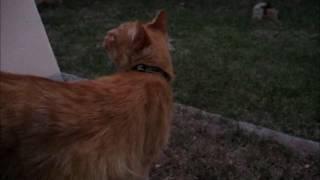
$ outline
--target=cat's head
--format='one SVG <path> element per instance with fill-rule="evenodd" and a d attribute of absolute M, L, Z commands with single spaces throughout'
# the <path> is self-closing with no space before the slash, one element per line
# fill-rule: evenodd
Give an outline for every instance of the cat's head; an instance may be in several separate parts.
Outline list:
<path fill-rule="evenodd" d="M 168 44 L 167 21 L 167 16 L 164 11 L 160 11 L 156 17 L 149 22 L 145 23 L 139 21 L 129 22 L 124 23 L 117 27 L 108 31 L 104 39 L 103 46 L 107 51 L 108 55 L 113 62 L 117 67 L 119 71 L 127 71 L 131 69 L 138 64 L 143 64 L 155 66 L 159 67 L 167 73 L 173 78 L 174 76 L 172 64 Z"/>

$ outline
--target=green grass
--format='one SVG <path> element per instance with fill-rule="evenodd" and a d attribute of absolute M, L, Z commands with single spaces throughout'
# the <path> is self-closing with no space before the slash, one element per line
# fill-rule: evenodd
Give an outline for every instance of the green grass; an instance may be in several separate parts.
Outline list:
<path fill-rule="evenodd" d="M 41 15 L 47 31 L 49 38 L 62 71 L 90 78 L 112 73 L 114 69 L 101 46 L 102 40 L 107 30 L 125 21 L 139 19 L 148 20 L 154 15 L 157 9 L 163 8 L 167 10 L 169 14 L 170 35 L 174 40 L 173 44 L 176 49 L 172 54 L 177 75 L 174 87 L 176 101 L 239 120 L 243 120 L 295 135 L 320 141 L 320 51 L 319 18 L 320 7 L 318 0 L 300 1 L 285 0 L 280 2 L 274 0 L 274 5 L 280 10 L 281 24 L 276 24 L 272 22 L 253 23 L 250 19 L 251 9 L 255 1 L 231 1 L 204 0 L 194 1 L 189 0 L 164 2 L 159 0 L 153 1 L 142 0 L 138 1 L 126 1 L 122 0 L 114 1 L 92 0 L 93 1 L 66 0 L 63 5 L 52 8 L 41 8 Z"/>

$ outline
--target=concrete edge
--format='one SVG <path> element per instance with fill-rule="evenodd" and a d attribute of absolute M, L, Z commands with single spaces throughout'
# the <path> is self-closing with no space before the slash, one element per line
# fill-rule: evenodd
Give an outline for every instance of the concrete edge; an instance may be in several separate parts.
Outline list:
<path fill-rule="evenodd" d="M 255 134 L 262 139 L 274 141 L 286 147 L 296 153 L 302 156 L 320 156 L 320 143 L 318 142 L 302 138 L 290 135 L 267 128 L 255 125 L 247 122 L 239 121 L 233 120 L 235 119 L 226 118 L 218 114 L 210 113 L 197 108 L 191 106 L 187 106 L 182 104 L 176 103 L 176 105 L 180 108 L 185 108 L 185 109 L 194 111 L 198 112 L 211 120 L 211 119 L 217 122 L 217 120 L 221 122 L 222 121 L 226 121 L 232 125 L 237 127 L 245 132 Z"/>

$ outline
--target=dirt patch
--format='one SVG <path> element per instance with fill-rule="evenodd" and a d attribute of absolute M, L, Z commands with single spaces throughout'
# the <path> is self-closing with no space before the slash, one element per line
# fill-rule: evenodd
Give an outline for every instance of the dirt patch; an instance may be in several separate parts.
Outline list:
<path fill-rule="evenodd" d="M 169 146 L 165 151 L 160 161 L 153 169 L 151 175 L 151 180 L 204 180 L 227 179 L 306 179 L 320 179 L 320 158 L 300 157 L 296 155 L 284 147 L 276 143 L 260 139 L 252 134 L 247 134 L 226 122 L 221 121 L 220 118 L 208 117 L 200 111 L 192 111 L 179 105 L 176 108 L 175 117 L 173 123 L 171 140 Z"/>

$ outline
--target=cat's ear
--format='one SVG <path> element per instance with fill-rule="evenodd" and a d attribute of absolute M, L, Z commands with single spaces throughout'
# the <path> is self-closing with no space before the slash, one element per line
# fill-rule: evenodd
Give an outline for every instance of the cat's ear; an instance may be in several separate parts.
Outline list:
<path fill-rule="evenodd" d="M 112 47 L 116 40 L 116 36 L 113 31 L 109 31 L 105 37 L 104 36 L 103 47 L 107 49 L 111 47 Z"/>
<path fill-rule="evenodd" d="M 133 48 L 135 51 L 143 49 L 148 46 L 149 46 L 151 42 L 150 39 L 143 26 L 142 23 L 138 22 L 136 26 L 136 28 L 134 32 L 130 32 L 132 33 L 132 42 Z"/>
<path fill-rule="evenodd" d="M 164 10 L 160 10 L 153 20 L 149 23 L 147 25 L 148 27 L 153 29 L 158 30 L 164 33 L 167 33 L 167 14 Z"/>

